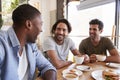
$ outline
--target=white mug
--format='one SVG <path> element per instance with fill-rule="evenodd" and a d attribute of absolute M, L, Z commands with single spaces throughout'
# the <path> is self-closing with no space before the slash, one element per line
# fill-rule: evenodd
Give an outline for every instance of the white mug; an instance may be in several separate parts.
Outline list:
<path fill-rule="evenodd" d="M 105 55 L 96 55 L 97 60 L 100 61 L 105 61 L 106 57 Z"/>
<path fill-rule="evenodd" d="M 75 56 L 75 60 L 76 64 L 82 64 L 84 61 L 84 56 Z"/>

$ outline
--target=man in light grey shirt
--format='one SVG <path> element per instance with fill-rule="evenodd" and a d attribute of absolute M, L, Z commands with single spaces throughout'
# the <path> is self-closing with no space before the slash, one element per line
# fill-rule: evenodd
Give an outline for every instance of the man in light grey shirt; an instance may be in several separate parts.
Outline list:
<path fill-rule="evenodd" d="M 61 19 L 57 21 L 53 26 L 51 31 L 52 35 L 52 36 L 47 38 L 44 42 L 43 46 L 43 50 L 49 59 L 52 64 L 58 69 L 71 64 L 73 62 L 69 61 L 66 60 L 68 56 L 69 51 L 70 49 L 74 56 L 75 55 L 80 55 L 79 51 L 75 48 L 75 45 L 73 41 L 71 40 L 73 39 L 68 38 L 68 35 L 71 31 L 72 30 L 71 27 L 70 23 L 65 19 Z"/>
<path fill-rule="evenodd" d="M 53 37 L 47 37 L 46 41 L 45 39 L 44 47 L 44 51 L 53 50 L 55 50 L 57 55 L 60 60 L 62 60 L 66 61 L 68 56 L 69 50 L 71 50 L 71 51 L 76 49 L 75 45 L 72 40 L 73 39 L 71 39 L 67 37 L 64 39 L 64 43 L 60 45 L 56 43 Z"/>

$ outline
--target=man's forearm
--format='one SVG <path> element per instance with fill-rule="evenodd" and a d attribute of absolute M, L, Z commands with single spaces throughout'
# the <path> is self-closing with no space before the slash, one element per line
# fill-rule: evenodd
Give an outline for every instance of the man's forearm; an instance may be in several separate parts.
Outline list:
<path fill-rule="evenodd" d="M 55 70 L 49 70 L 45 72 L 43 76 L 43 80 L 57 80 L 57 75 L 55 74 L 57 74 Z"/>
<path fill-rule="evenodd" d="M 106 60 L 104 61 L 107 62 L 115 62 L 120 63 L 120 56 L 107 56 Z"/>

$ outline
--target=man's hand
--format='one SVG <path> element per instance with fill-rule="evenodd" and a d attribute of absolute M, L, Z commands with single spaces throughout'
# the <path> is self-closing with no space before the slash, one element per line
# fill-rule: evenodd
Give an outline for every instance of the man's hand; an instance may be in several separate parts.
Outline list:
<path fill-rule="evenodd" d="M 56 73 L 57 75 L 56 71 L 52 70 L 49 70 L 45 72 L 43 76 L 43 80 L 57 80 L 57 76 Z"/>
<path fill-rule="evenodd" d="M 86 64 L 90 62 L 90 59 L 88 55 L 86 54 L 82 56 L 84 56 L 84 63 Z"/>
<path fill-rule="evenodd" d="M 96 62 L 97 58 L 96 60 L 96 54 L 92 54 L 91 56 L 90 54 L 90 61 L 91 63 Z"/>

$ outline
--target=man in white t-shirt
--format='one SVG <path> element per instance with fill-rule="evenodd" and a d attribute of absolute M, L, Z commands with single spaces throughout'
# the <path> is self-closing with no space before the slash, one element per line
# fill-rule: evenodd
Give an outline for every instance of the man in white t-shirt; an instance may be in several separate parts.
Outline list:
<path fill-rule="evenodd" d="M 71 61 L 67 61 L 67 57 L 70 49 L 74 56 L 75 55 L 80 55 L 79 51 L 77 50 L 73 41 L 71 40 L 73 39 L 68 38 L 68 35 L 71 31 L 72 30 L 71 27 L 70 23 L 65 19 L 61 19 L 57 21 L 53 26 L 51 30 L 52 36 L 47 38 L 44 42 L 43 45 L 43 51 L 45 52 L 45 56 L 49 59 L 52 64 L 58 69 L 71 64 L 73 62 Z"/>

